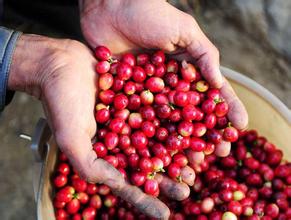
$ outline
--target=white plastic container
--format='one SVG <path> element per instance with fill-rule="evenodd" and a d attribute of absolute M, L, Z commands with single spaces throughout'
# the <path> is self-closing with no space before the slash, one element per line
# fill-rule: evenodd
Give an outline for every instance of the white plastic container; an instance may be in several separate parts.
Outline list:
<path fill-rule="evenodd" d="M 269 141 L 275 144 L 284 151 L 285 158 L 291 160 L 291 111 L 275 96 L 273 94 L 257 83 L 249 78 L 239 73 L 224 67 L 221 68 L 223 73 L 230 82 L 238 95 L 246 107 L 249 115 L 249 129 L 253 128 L 259 131 L 260 135 L 267 137 Z M 44 119 L 41 119 L 36 127 L 36 131 L 32 141 L 32 148 L 35 153 L 37 161 L 35 165 L 35 182 L 34 180 L 35 197 L 37 205 L 37 216 L 38 220 L 55 220 L 52 202 L 52 193 L 51 176 L 54 170 L 57 153 L 57 147 L 52 137 L 48 127 Z"/>

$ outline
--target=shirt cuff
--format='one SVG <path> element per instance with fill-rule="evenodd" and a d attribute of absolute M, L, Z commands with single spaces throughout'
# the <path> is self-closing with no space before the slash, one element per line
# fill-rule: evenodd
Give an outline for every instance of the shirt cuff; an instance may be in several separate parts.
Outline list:
<path fill-rule="evenodd" d="M 0 111 L 3 111 L 5 105 L 9 103 L 12 99 L 14 92 L 10 91 L 7 91 L 7 89 L 8 77 L 13 54 L 16 44 L 18 38 L 21 34 L 21 32 L 14 31 L 0 26 Z"/>

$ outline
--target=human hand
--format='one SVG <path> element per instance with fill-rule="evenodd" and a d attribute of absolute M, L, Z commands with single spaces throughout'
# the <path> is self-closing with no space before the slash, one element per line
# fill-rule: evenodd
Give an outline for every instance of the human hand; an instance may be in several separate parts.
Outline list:
<path fill-rule="evenodd" d="M 146 1 L 140 0 L 109 0 L 105 1 L 99 0 L 79 0 L 80 4 L 81 22 L 81 26 L 85 38 L 93 49 L 98 45 L 106 45 L 116 55 L 129 51 L 138 51 L 141 49 L 151 49 L 158 48 L 166 51 L 172 54 L 179 59 L 184 59 L 194 62 L 199 68 L 204 78 L 209 82 L 212 87 L 220 88 L 223 97 L 229 105 L 228 119 L 232 122 L 233 126 L 239 129 L 246 129 L 248 122 L 248 115 L 243 105 L 227 81 L 222 75 L 219 69 L 219 53 L 217 49 L 209 40 L 201 30 L 193 17 L 175 8 L 165 1 L 161 0 L 150 0 Z M 227 156 L 230 151 L 230 142 L 224 142 L 217 146 L 219 156 Z M 189 161 L 194 161 L 191 157 L 194 152 L 189 152 Z M 188 192 L 184 188 L 182 192 Z"/>
<path fill-rule="evenodd" d="M 34 96 L 42 101 L 43 107 L 49 123 L 57 143 L 62 151 L 67 155 L 70 161 L 81 177 L 89 182 L 94 182 L 103 183 L 109 186 L 116 195 L 133 204 L 141 211 L 149 216 L 161 219 L 168 219 L 169 215 L 169 208 L 157 199 L 145 194 L 137 187 L 126 183 L 119 171 L 102 159 L 97 158 L 96 154 L 92 148 L 91 140 L 94 136 L 96 132 L 96 124 L 94 116 L 94 112 L 97 89 L 97 75 L 94 69 L 96 62 L 90 50 L 82 44 L 78 42 L 69 40 L 57 40 L 34 35 L 22 35 L 19 39 L 14 53 L 9 75 L 8 86 L 9 90 L 15 90 L 22 91 Z M 172 189 L 176 192 L 175 185 L 171 185 Z M 163 183 L 168 180 L 162 180 Z"/>
<path fill-rule="evenodd" d="M 200 69 L 202 74 L 212 87 L 220 88 L 223 96 L 231 107 L 228 116 L 233 125 L 239 129 L 246 129 L 248 122 L 248 115 L 243 105 L 240 101 L 227 81 L 223 78 L 219 68 L 219 53 L 217 49 L 209 40 L 201 30 L 193 17 L 175 8 L 165 1 L 161 0 L 150 0 L 146 1 L 140 0 L 126 0 L 122 1 L 118 0 L 109 0 L 105 1 L 99 0 L 80 0 L 81 21 L 81 25 L 84 36 L 93 49 L 98 45 L 106 45 L 115 54 L 119 54 L 128 51 L 136 51 L 144 48 L 148 49 L 159 48 L 181 57 L 185 58 L 185 51 L 192 56 L 190 57 Z"/>

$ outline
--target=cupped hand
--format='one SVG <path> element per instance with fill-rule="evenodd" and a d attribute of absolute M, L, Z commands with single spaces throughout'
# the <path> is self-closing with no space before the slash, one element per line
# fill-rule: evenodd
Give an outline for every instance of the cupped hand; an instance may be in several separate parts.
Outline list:
<path fill-rule="evenodd" d="M 105 160 L 97 158 L 96 154 L 92 148 L 91 140 L 94 136 L 96 132 L 96 124 L 94 116 L 94 112 L 97 89 L 97 75 L 94 69 L 96 62 L 90 50 L 85 46 L 79 42 L 68 40 L 59 40 L 51 39 L 34 35 L 22 35 L 18 41 L 15 50 L 9 76 L 8 85 L 10 90 L 24 91 L 36 97 L 42 101 L 43 107 L 49 123 L 57 142 L 62 151 L 67 155 L 70 161 L 81 177 L 89 182 L 99 183 L 103 183 L 109 186 L 116 195 L 133 204 L 141 211 L 149 216 L 161 219 L 168 219 L 169 215 L 169 210 L 166 205 L 157 199 L 143 193 L 139 188 L 129 184 L 125 181 L 120 172 L 107 162 Z"/>
<path fill-rule="evenodd" d="M 176 58 L 181 60 L 184 59 L 195 63 L 199 68 L 202 74 L 212 87 L 220 88 L 223 97 L 229 105 L 229 109 L 228 118 L 237 129 L 246 129 L 248 122 L 248 115 L 243 105 L 228 82 L 222 75 L 220 71 L 219 53 L 217 49 L 209 40 L 202 31 L 193 17 L 179 10 L 172 6 L 164 0 L 150 0 L 146 1 L 140 0 L 109 0 L 105 1 L 99 0 L 80 0 L 81 25 L 84 37 L 92 48 L 94 48 L 99 45 L 106 45 L 116 55 L 129 51 L 134 52 L 146 49 L 161 49 L 171 54 Z M 161 190 L 170 197 L 181 200 L 189 195 L 189 189 L 187 185 L 174 182 L 166 177 L 158 175 L 157 179 L 159 179 Z M 218 149 L 216 153 L 221 156 L 227 156 L 230 151 L 230 142 L 222 142 L 216 148 Z M 193 156 L 193 151 L 188 151 L 188 160 L 195 162 L 196 155 Z"/>
<path fill-rule="evenodd" d="M 248 116 L 244 107 L 227 81 L 223 78 L 219 68 L 219 53 L 217 49 L 209 40 L 202 31 L 193 17 L 177 9 L 163 0 L 150 0 L 146 1 L 140 0 L 80 0 L 81 22 L 82 30 L 85 38 L 93 49 L 98 45 L 106 45 L 115 54 L 119 54 L 128 51 L 137 51 L 141 49 L 149 49 L 158 48 L 179 56 L 184 56 L 185 51 L 192 56 L 190 57 L 200 69 L 202 74 L 212 87 L 220 88 L 223 96 L 230 106 L 230 109 L 228 117 L 234 126 L 239 129 L 246 129 L 248 122 Z"/>

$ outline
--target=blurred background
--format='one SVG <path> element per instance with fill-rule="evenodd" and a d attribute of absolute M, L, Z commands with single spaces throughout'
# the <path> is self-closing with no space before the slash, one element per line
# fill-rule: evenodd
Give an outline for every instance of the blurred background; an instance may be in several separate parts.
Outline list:
<path fill-rule="evenodd" d="M 209 0 L 169 0 L 170 3 L 184 11 L 193 15 L 207 35 L 220 50 L 221 64 L 244 74 L 258 82 L 277 96 L 291 109 L 291 30 L 290 26 L 291 16 L 291 0 L 221 0 L 217 1 Z M 16 93 L 12 102 L 0 116 L 0 220 L 35 219 L 35 207 L 32 183 L 32 167 L 34 159 L 29 148 L 29 143 L 18 137 L 20 133 L 32 134 L 36 123 L 39 117 L 43 116 L 41 104 L 36 100 L 24 94 Z M 77 2 L 68 0 L 51 1 L 39 0 L 24 1 L 11 0 L 4 2 L 4 17 L 1 25 L 30 33 L 40 34 L 55 37 L 68 37 L 82 40 L 80 32 Z"/>

